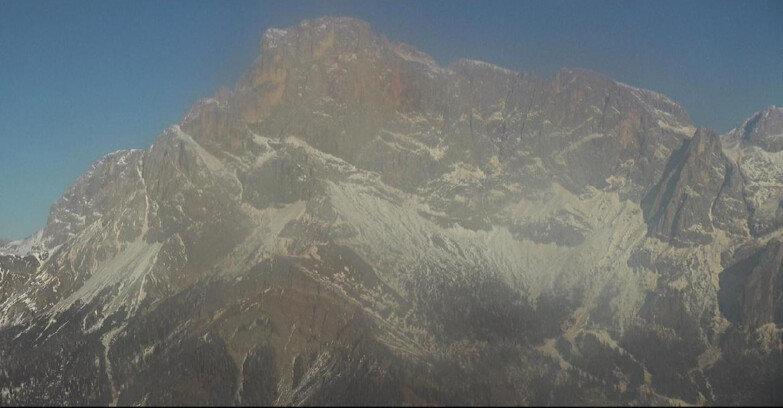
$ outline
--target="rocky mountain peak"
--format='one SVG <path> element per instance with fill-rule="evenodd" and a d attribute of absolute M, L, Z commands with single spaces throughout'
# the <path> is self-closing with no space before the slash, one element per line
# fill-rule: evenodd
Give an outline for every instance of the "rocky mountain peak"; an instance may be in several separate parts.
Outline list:
<path fill-rule="evenodd" d="M 705 128 L 698 128 L 691 139 L 685 139 L 682 145 L 670 158 L 662 179 L 648 194 L 642 203 L 650 234 L 677 245 L 686 245 L 690 243 L 705 244 L 711 242 L 713 228 L 717 227 L 737 233 L 743 234 L 747 214 L 742 198 L 742 179 L 731 162 L 723 153 L 720 136 L 715 132 Z"/>
<path fill-rule="evenodd" d="M 304 20 L 297 25 L 286 29 L 271 28 L 266 30 L 262 38 L 262 44 L 261 53 L 281 47 L 302 45 L 296 43 L 301 41 L 308 42 L 313 46 L 312 40 L 325 39 L 334 36 L 335 40 L 360 43 L 362 39 L 366 40 L 373 36 L 370 25 L 365 21 L 349 17 L 323 17 L 314 19 Z"/>
<path fill-rule="evenodd" d="M 772 106 L 765 110 L 755 113 L 736 128 L 722 136 L 725 153 L 735 162 L 743 177 L 745 186 L 744 194 L 750 213 L 749 227 L 753 235 L 764 235 L 777 229 L 783 222 L 783 164 L 779 159 L 780 152 L 783 151 L 783 109 Z"/>
<path fill-rule="evenodd" d="M 479 61 L 462 59 L 443 69 L 428 55 L 408 45 L 395 43 L 373 33 L 367 23 L 349 18 L 324 18 L 306 21 L 287 29 L 268 29 L 262 40 L 262 55 L 234 88 L 197 105 L 181 125 L 183 130 L 218 156 L 222 150 L 236 156 L 252 150 L 253 133 L 281 137 L 296 136 L 317 148 L 367 170 L 380 172 L 390 184 L 412 191 L 445 174 L 454 163 L 465 162 L 487 171 L 494 159 L 507 172 L 515 173 L 521 154 L 542 159 L 549 172 L 568 188 L 579 192 L 587 186 L 604 187 L 611 176 L 629 197 L 639 197 L 659 178 L 665 163 L 664 156 L 694 131 L 686 111 L 663 95 L 622 84 L 598 73 L 579 69 L 562 69 L 549 81 Z M 418 135 L 403 142 L 390 135 Z M 605 157 L 595 161 L 594 154 Z"/>
<path fill-rule="evenodd" d="M 749 118 L 739 127 L 729 132 L 728 137 L 730 140 L 737 141 L 745 145 L 757 146 L 769 152 L 778 152 L 783 150 L 783 108 L 779 108 L 772 106 L 764 110 L 756 113 Z"/>
<path fill-rule="evenodd" d="M 368 23 L 356 19 L 344 17 L 325 17 L 311 20 L 305 20 L 296 26 L 285 29 L 268 29 L 264 34 L 261 41 L 261 56 L 267 60 L 260 63 L 265 64 L 275 63 L 290 67 L 294 65 L 306 65 L 327 61 L 334 62 L 343 59 L 356 58 L 357 54 L 376 53 L 380 42 L 389 42 L 374 35 Z"/>
<path fill-rule="evenodd" d="M 781 159 L 756 145 L 734 147 L 709 129 L 694 127 L 685 109 L 663 95 L 627 85 L 589 70 L 563 69 L 547 80 L 467 58 L 442 68 L 426 53 L 374 34 L 367 23 L 347 18 L 323 18 L 264 33 L 260 57 L 235 86 L 198 102 L 180 123 L 169 127 L 148 150 L 118 151 L 95 163 L 52 208 L 46 228 L 31 239 L 0 245 L 0 405 L 33 405 L 39 395 L 55 395 L 61 405 L 194 405 L 458 404 L 604 404 L 727 403 L 745 400 L 746 388 L 710 386 L 733 376 L 737 359 L 751 357 L 749 377 L 779 378 L 762 371 L 777 368 L 757 346 L 731 348 L 756 335 L 756 326 L 765 325 L 763 351 L 776 349 L 781 303 L 783 245 L 776 239 L 782 217 L 783 172 L 772 171 Z M 775 110 L 746 125 L 752 135 L 775 134 Z M 749 393 L 767 396 L 777 382 Z"/>

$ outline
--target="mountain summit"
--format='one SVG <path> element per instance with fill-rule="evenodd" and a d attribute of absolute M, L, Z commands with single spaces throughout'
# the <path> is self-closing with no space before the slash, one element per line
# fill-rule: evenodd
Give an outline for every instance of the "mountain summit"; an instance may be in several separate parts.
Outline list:
<path fill-rule="evenodd" d="M 46 227 L 30 239 L 0 246 L 0 402 L 4 405 L 51 404 L 253 405 L 346 404 L 780 404 L 779 381 L 783 360 L 782 214 L 783 160 L 777 153 L 780 109 L 761 112 L 725 136 L 695 126 L 683 108 L 663 95 L 623 84 L 589 70 L 562 69 L 550 80 L 465 58 L 443 68 L 425 53 L 374 34 L 367 23 L 347 18 L 320 18 L 263 34 L 260 57 L 234 87 L 198 102 L 180 123 L 169 128 L 148 149 L 116 152 L 95 163 L 52 207 Z"/>

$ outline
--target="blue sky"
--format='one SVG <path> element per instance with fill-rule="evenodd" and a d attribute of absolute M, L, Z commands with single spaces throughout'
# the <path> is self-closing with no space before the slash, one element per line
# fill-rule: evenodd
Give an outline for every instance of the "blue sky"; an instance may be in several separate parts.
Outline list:
<path fill-rule="evenodd" d="M 725 133 L 751 114 L 772 104 L 783 105 L 783 2 L 687 1 L 472 2 L 464 1 L 337 2 L 97 1 L 0 2 L 0 237 L 23 238 L 44 226 L 50 205 L 97 159 L 117 149 L 146 148 L 165 127 L 179 121 L 198 98 L 212 95 L 221 85 L 231 86 L 258 55 L 260 37 L 266 28 L 291 26 L 303 19 L 329 15 L 346 15 L 364 19 L 387 38 L 412 44 L 445 65 L 461 57 L 482 60 L 549 78 L 561 66 L 593 69 L 630 84 L 662 92 L 683 105 L 697 123 Z"/>

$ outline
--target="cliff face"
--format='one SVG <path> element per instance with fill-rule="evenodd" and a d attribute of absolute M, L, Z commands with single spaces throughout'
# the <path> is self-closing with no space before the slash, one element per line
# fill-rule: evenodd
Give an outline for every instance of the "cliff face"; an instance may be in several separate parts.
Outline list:
<path fill-rule="evenodd" d="M 653 188 L 642 204 L 646 209 L 651 234 L 677 245 L 685 245 L 689 243 L 706 244 L 711 242 L 714 228 L 719 228 L 742 235 L 747 233 L 747 211 L 742 195 L 744 186 L 742 179 L 735 167 L 723 153 L 719 136 L 715 133 L 705 129 L 699 129 L 692 138 L 684 141 L 682 147 L 672 155 L 660 183 Z"/>
<path fill-rule="evenodd" d="M 783 323 L 783 279 L 781 279 L 781 267 L 783 267 L 783 243 L 778 240 L 771 240 L 765 248 L 757 266 L 751 271 L 744 289 L 742 311 L 743 322 L 753 327 L 757 327 L 770 323 L 778 324 Z"/>
<path fill-rule="evenodd" d="M 708 403 L 756 401 L 764 387 L 743 394 L 731 386 L 713 387 L 733 370 L 756 364 L 736 357 L 739 343 L 766 362 L 762 371 L 748 373 L 748 378 L 766 379 L 777 369 L 780 350 L 780 257 L 770 191 L 782 186 L 769 171 L 759 176 L 757 160 L 778 161 L 771 149 L 775 126 L 761 119 L 723 137 L 694 127 L 684 109 L 662 95 L 622 84 L 591 71 L 563 69 L 549 80 L 468 59 L 443 68 L 414 48 L 375 35 L 366 23 L 346 18 L 323 18 L 264 34 L 260 57 L 236 85 L 198 103 L 185 118 L 162 134 L 149 149 L 117 152 L 96 163 L 53 207 L 45 230 L 27 241 L 2 244 L 0 257 L 0 401 L 4 404 L 425 404 Z"/>
<path fill-rule="evenodd" d="M 754 236 L 763 236 L 777 229 L 783 221 L 783 213 L 780 203 L 783 198 L 783 190 L 780 185 L 783 180 L 783 169 L 781 169 L 781 154 L 778 146 L 783 138 L 783 109 L 772 107 L 754 114 L 740 126 L 722 137 L 727 152 L 737 164 L 745 184 L 744 197 L 750 213 L 749 227 Z"/>
<path fill-rule="evenodd" d="M 727 268 L 722 277 L 721 307 L 727 318 L 735 323 L 751 327 L 759 327 L 772 323 L 776 325 L 781 323 L 783 303 L 780 302 L 783 295 L 780 278 L 781 272 L 781 242 L 779 238 L 772 238 L 764 246 L 749 246 L 738 252 L 734 262 Z"/>

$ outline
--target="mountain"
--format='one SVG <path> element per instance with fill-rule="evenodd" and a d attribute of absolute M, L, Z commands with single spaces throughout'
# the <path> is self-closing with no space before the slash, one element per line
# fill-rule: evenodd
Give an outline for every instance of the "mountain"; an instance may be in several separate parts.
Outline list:
<path fill-rule="evenodd" d="M 0 401 L 3 405 L 52 404 L 250 405 L 337 404 L 780 404 L 783 361 L 783 255 L 779 213 L 783 157 L 778 156 L 782 111 L 771 107 L 724 136 L 694 125 L 684 108 L 660 94 L 626 85 L 589 70 L 562 69 L 550 80 L 467 59 L 442 67 L 424 53 L 374 34 L 367 23 L 347 18 L 320 18 L 284 30 L 268 29 L 261 42 L 261 56 L 238 82 L 197 103 L 180 123 L 169 128 L 148 149 L 114 152 L 96 163 L 52 206 L 46 228 L 28 240 L 0 245 Z"/>

